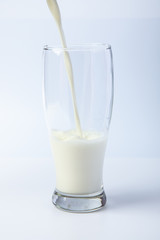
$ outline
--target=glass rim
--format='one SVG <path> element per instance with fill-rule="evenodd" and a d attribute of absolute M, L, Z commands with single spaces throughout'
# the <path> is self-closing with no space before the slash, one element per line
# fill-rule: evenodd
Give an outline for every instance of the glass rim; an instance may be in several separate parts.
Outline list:
<path fill-rule="evenodd" d="M 45 45 L 44 44 L 43 50 L 47 50 L 55 52 L 59 51 L 63 52 L 64 51 L 86 51 L 97 50 L 102 49 L 109 50 L 111 49 L 111 45 L 106 43 L 84 43 L 80 44 L 76 44 L 70 45 L 66 48 L 59 46 Z"/>

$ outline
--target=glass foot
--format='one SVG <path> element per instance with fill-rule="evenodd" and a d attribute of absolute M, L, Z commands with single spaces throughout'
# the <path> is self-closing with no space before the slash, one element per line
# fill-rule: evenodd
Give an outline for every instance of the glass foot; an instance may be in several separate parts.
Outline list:
<path fill-rule="evenodd" d="M 78 213 L 82 213 L 96 211 L 103 207 L 106 203 L 106 196 L 104 191 L 92 194 L 86 195 L 69 195 L 65 193 L 60 192 L 57 190 L 55 190 L 52 197 L 52 201 L 55 206 L 60 209 L 65 211 Z"/>

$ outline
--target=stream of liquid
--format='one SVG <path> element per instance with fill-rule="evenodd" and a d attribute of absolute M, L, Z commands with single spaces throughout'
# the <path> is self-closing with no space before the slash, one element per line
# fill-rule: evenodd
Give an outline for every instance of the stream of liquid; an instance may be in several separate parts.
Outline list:
<path fill-rule="evenodd" d="M 64 49 L 64 60 L 67 74 L 71 91 L 72 101 L 73 105 L 74 115 L 76 126 L 76 131 L 79 137 L 83 137 L 80 121 L 80 120 L 77 107 L 75 91 L 74 84 L 73 72 L 71 60 L 68 52 L 67 51 L 67 47 L 65 37 L 62 26 L 61 16 L 60 12 L 59 7 L 56 0 L 47 0 L 47 3 L 50 10 L 54 18 L 58 28 L 60 35 L 61 42 Z"/>

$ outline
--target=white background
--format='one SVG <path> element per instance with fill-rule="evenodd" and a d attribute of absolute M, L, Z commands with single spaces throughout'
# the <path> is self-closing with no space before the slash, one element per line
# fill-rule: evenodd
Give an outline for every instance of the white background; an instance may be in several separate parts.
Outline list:
<path fill-rule="evenodd" d="M 58 0 L 62 12 L 64 28 L 68 44 L 87 42 L 109 42 L 112 46 L 114 58 L 115 86 L 115 93 L 114 106 L 106 159 L 104 169 L 104 183 L 108 199 L 108 209 L 87 215 L 69 214 L 58 211 L 52 205 L 50 200 L 55 184 L 55 172 L 49 144 L 47 130 L 44 117 L 42 99 L 42 50 L 44 43 L 59 45 L 59 36 L 54 22 L 49 12 L 45 0 L 35 0 L 21 1 L 1 0 L 0 5 L 0 195 L 0 220 L 1 224 L 0 233 L 1 239 L 64 239 L 97 239 L 101 237 L 111 239 L 160 239 L 160 231 L 157 226 L 160 221 L 160 141 L 159 133 L 160 129 L 160 31 L 160 0 L 107 0 L 83 0 L 79 1 L 67 0 Z"/>

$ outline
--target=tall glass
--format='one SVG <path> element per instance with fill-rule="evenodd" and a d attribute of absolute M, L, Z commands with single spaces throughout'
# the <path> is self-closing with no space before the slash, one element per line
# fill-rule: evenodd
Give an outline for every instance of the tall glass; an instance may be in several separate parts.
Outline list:
<path fill-rule="evenodd" d="M 51 145 L 56 171 L 56 187 L 51 201 L 59 208 L 71 212 L 89 212 L 97 210 L 106 204 L 106 198 L 103 186 L 103 164 L 105 156 L 106 145 L 111 117 L 113 101 L 113 67 L 111 46 L 106 44 L 83 44 L 65 48 L 48 46 L 44 46 L 44 97 L 45 109 Z M 65 53 L 68 55 L 72 64 L 73 76 L 73 89 L 71 89 L 71 85 L 68 77 L 65 57 Z M 73 91 L 75 95 L 75 104 L 77 109 L 81 131 L 81 136 L 77 131 L 75 111 L 73 100 Z"/>

